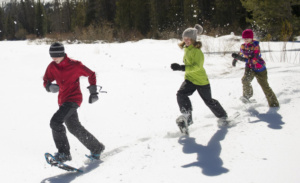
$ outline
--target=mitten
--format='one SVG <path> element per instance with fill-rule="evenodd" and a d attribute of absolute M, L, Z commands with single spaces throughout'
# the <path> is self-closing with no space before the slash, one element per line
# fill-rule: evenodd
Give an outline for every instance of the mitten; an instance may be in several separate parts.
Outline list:
<path fill-rule="evenodd" d="M 46 89 L 46 91 L 54 93 L 57 93 L 59 90 L 59 85 L 55 84 L 50 83 L 52 82 L 47 82 Z"/>
<path fill-rule="evenodd" d="M 238 60 L 234 58 L 232 62 L 232 66 L 235 67 Z"/>
<path fill-rule="evenodd" d="M 176 63 L 172 63 L 171 65 L 171 69 L 174 71 L 185 71 L 185 65 L 180 65 Z"/>
<path fill-rule="evenodd" d="M 246 61 L 247 59 L 236 53 L 232 53 L 232 57 L 238 60 L 242 61 Z"/>
<path fill-rule="evenodd" d="M 92 85 L 88 87 L 89 91 L 90 91 L 89 102 L 91 104 L 97 101 L 99 98 L 98 99 L 97 85 Z"/>

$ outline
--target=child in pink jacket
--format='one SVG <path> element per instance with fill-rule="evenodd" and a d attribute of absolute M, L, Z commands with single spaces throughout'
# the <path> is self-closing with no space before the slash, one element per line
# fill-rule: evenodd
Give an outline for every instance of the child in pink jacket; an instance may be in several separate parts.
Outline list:
<path fill-rule="evenodd" d="M 251 83 L 255 76 L 264 93 L 267 99 L 268 103 L 270 107 L 279 107 L 279 103 L 276 96 L 269 85 L 268 80 L 266 65 L 265 61 L 261 57 L 259 42 L 253 39 L 253 32 L 251 29 L 247 29 L 242 32 L 242 37 L 245 43 L 241 44 L 240 52 L 239 54 L 233 53 L 232 56 L 234 58 L 233 63 L 234 67 L 237 61 L 237 60 L 245 62 L 245 70 L 244 75 L 242 79 L 243 89 L 243 95 L 240 99 L 245 103 L 251 102 L 249 100 L 253 95 L 253 89 Z"/>

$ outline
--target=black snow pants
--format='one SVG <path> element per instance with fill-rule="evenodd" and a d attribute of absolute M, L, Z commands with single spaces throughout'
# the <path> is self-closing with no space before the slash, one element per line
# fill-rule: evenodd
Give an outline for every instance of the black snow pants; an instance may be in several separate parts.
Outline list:
<path fill-rule="evenodd" d="M 193 111 L 192 110 L 192 105 L 190 100 L 189 97 L 190 96 L 197 90 L 200 96 L 216 117 L 220 118 L 223 117 L 227 117 L 227 114 L 223 108 L 218 101 L 212 98 L 210 84 L 202 86 L 193 84 L 193 83 L 187 80 L 185 80 L 182 84 L 180 88 L 177 93 L 177 100 L 181 113 L 185 113 Z"/>
<path fill-rule="evenodd" d="M 70 147 L 66 133 L 66 129 L 64 125 L 63 126 L 64 121 L 70 133 L 72 133 L 85 147 L 91 151 L 91 153 L 98 154 L 103 150 L 104 150 L 104 145 L 97 140 L 94 136 L 83 127 L 79 121 L 78 117 L 77 108 L 80 107 L 76 104 L 78 103 L 71 102 L 66 102 L 60 106 L 58 111 L 54 114 L 50 122 L 50 126 L 52 130 L 54 141 L 59 153 L 64 153 L 68 155 L 70 154 Z"/>

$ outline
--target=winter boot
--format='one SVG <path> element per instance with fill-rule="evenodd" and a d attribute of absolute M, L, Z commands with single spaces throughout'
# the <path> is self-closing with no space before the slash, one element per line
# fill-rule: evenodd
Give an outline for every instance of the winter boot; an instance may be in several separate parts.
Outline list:
<path fill-rule="evenodd" d="M 192 116 L 191 113 L 183 113 L 183 114 L 179 116 L 176 120 L 176 122 L 182 134 L 183 133 L 187 135 L 189 135 L 189 131 L 188 126 L 191 126 L 189 125 L 193 124 Z"/>
<path fill-rule="evenodd" d="M 68 155 L 64 153 L 58 153 L 60 152 L 54 154 L 54 156 L 55 160 L 62 163 L 67 161 L 71 161 L 72 159 L 71 155 L 70 154 Z"/>
<path fill-rule="evenodd" d="M 187 122 L 188 126 L 192 125 L 193 124 L 192 113 L 190 112 L 188 116 L 188 118 Z"/>
<path fill-rule="evenodd" d="M 104 151 L 105 147 L 102 143 L 101 146 L 97 151 L 92 151 L 94 152 L 91 151 L 90 155 L 87 155 L 85 156 L 92 160 L 100 160 L 100 156 L 103 151 Z"/>

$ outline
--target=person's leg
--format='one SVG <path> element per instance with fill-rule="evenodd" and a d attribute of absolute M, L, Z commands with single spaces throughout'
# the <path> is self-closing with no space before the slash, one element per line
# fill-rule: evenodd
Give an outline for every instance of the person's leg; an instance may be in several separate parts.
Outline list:
<path fill-rule="evenodd" d="M 245 97 L 247 99 L 251 98 L 253 95 L 253 89 L 251 83 L 254 78 L 254 73 L 255 75 L 254 71 L 251 71 L 253 70 L 247 67 L 245 69 L 244 75 L 242 79 L 243 89 L 243 97 Z"/>
<path fill-rule="evenodd" d="M 64 121 L 72 115 L 76 110 L 78 106 L 77 104 L 75 105 L 72 103 L 65 103 L 60 106 L 58 111 L 54 114 L 50 122 L 50 126 L 52 130 L 52 133 L 54 141 L 59 153 L 63 153 L 67 155 L 70 155 L 70 148 L 68 140 L 66 134 L 66 130 L 64 124 L 63 126 Z"/>
<path fill-rule="evenodd" d="M 276 96 L 273 91 L 269 85 L 268 81 L 267 70 L 264 71 L 256 73 L 256 75 L 255 76 L 263 91 L 267 99 L 268 103 L 270 107 L 279 107 L 279 103 Z"/>
<path fill-rule="evenodd" d="M 188 113 L 192 111 L 192 105 L 190 100 L 189 97 L 190 96 L 194 93 L 196 89 L 196 85 L 195 85 L 189 81 L 185 80 L 182 84 L 180 88 L 177 92 L 177 100 L 180 110 L 181 113 Z"/>
<path fill-rule="evenodd" d="M 187 80 L 185 80 L 182 84 L 180 88 L 177 93 L 177 100 L 180 110 L 180 111 L 185 117 L 187 121 L 187 125 L 189 126 L 189 125 L 193 124 L 192 111 L 192 105 L 190 100 L 189 97 L 190 96 L 193 94 L 196 89 L 196 85 L 195 85 L 191 82 Z M 183 125 L 177 122 L 177 125 L 179 126 Z"/>
<path fill-rule="evenodd" d="M 79 121 L 78 114 L 76 110 L 68 119 L 66 119 L 65 123 L 70 133 L 74 135 L 87 149 L 89 149 L 92 154 L 100 154 L 104 149 L 104 145 L 97 140 L 94 136 L 83 127 Z"/>
<path fill-rule="evenodd" d="M 212 98 L 210 84 L 202 86 L 197 86 L 197 90 L 199 94 L 205 103 L 210 109 L 214 114 L 215 116 L 219 118 L 223 117 L 227 117 L 227 113 L 226 112 L 218 101 Z"/>

